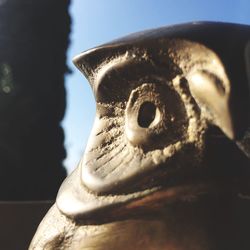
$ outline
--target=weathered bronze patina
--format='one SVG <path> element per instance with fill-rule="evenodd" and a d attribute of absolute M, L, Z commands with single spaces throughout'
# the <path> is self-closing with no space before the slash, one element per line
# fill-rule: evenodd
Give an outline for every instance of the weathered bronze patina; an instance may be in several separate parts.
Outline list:
<path fill-rule="evenodd" d="M 31 244 L 30 249 L 155 249 L 178 250 L 223 250 L 250 250 L 250 241 L 248 235 L 250 231 L 250 191 L 249 187 L 250 175 L 249 147 L 250 107 L 249 89 L 250 73 L 250 26 L 219 23 L 191 23 L 141 32 L 126 37 L 82 53 L 74 59 L 76 66 L 85 74 L 92 86 L 97 103 L 95 124 L 84 156 L 77 169 L 67 178 L 59 191 L 56 202 L 42 222 Z"/>

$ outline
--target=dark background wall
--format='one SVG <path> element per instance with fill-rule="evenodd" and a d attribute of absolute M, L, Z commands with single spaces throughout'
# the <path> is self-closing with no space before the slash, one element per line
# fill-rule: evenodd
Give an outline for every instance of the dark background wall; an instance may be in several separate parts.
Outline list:
<path fill-rule="evenodd" d="M 60 123 L 64 115 L 65 107 L 65 98 L 64 75 L 68 70 L 66 64 L 66 51 L 69 42 L 70 20 L 68 12 L 69 0 L 0 0 L 0 200 L 30 200 L 53 199 L 62 181 L 66 175 L 62 162 L 65 157 L 64 136 Z"/>

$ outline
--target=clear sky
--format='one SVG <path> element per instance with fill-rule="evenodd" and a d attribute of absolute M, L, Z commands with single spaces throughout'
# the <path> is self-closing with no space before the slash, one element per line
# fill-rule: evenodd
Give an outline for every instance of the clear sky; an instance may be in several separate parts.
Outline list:
<path fill-rule="evenodd" d="M 66 136 L 65 143 L 68 155 L 65 161 L 65 165 L 70 173 L 76 167 L 84 150 L 92 126 L 95 113 L 95 102 L 88 82 L 74 66 L 71 61 L 73 57 L 83 51 L 127 34 L 141 30 L 185 22 L 206 20 L 207 21 L 219 21 L 241 23 L 250 25 L 250 0 L 150 0 L 72 0 L 70 11 L 72 19 L 71 44 L 68 51 L 68 64 L 72 71 L 72 74 L 66 76 L 67 102 L 67 109 L 63 124 Z"/>

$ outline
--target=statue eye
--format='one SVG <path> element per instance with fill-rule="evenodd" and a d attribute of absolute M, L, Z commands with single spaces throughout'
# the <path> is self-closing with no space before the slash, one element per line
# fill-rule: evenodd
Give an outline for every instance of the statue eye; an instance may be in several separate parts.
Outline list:
<path fill-rule="evenodd" d="M 159 109 L 153 102 L 147 101 L 143 103 L 142 104 L 139 109 L 138 114 L 138 125 L 143 128 L 150 128 L 156 125 L 160 122 L 161 117 Z"/>
<path fill-rule="evenodd" d="M 164 127 L 166 122 L 165 105 L 161 97 L 160 93 L 157 89 L 155 85 L 151 84 L 143 84 L 131 92 L 131 93 L 126 109 L 126 132 L 128 140 L 135 146 L 141 147 L 145 148 L 155 136 L 161 134 L 165 128 Z"/>
<path fill-rule="evenodd" d="M 163 148 L 167 145 L 178 140 L 184 134 L 183 132 L 184 124 L 186 124 L 186 118 L 185 109 L 180 97 L 176 91 L 165 84 L 157 84 L 145 83 L 132 91 L 128 100 L 125 113 L 125 133 L 128 140 L 133 146 L 141 148 L 146 151 L 158 148 Z"/>

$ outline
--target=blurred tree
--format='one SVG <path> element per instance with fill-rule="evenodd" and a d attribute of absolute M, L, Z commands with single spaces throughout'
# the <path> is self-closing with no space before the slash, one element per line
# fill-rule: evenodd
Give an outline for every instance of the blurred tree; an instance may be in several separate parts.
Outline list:
<path fill-rule="evenodd" d="M 61 163 L 65 157 L 64 136 L 60 123 L 64 115 L 65 107 L 65 98 L 64 75 L 68 70 L 66 64 L 66 51 L 69 42 L 70 20 L 68 9 L 70 0 L 0 0 L 0 200 L 27 200 L 54 199 L 60 184 L 67 174 Z"/>

